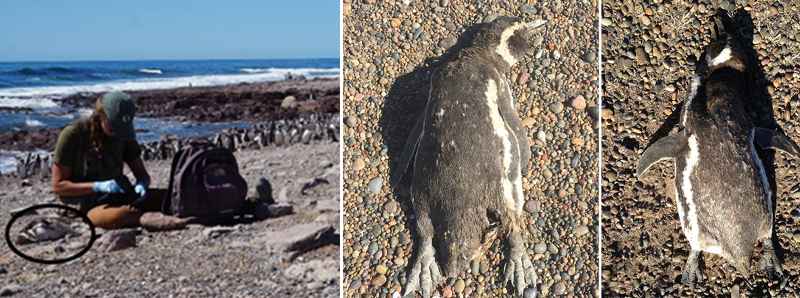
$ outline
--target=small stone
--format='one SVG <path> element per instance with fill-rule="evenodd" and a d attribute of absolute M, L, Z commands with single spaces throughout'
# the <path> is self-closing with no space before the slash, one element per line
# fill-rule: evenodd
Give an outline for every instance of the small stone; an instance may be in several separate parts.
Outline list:
<path fill-rule="evenodd" d="M 443 288 L 442 292 L 442 296 L 445 298 L 453 297 L 453 289 L 449 286 L 447 286 Z"/>
<path fill-rule="evenodd" d="M 540 130 L 537 133 L 537 140 L 538 140 L 544 143 L 546 142 L 546 133 L 544 131 Z"/>
<path fill-rule="evenodd" d="M 366 164 L 365 160 L 362 158 L 358 158 L 354 161 L 353 166 L 353 168 L 355 172 L 358 172 L 365 168 Z"/>
<path fill-rule="evenodd" d="M 564 295 L 566 292 L 566 286 L 563 281 L 556 283 L 553 288 L 553 291 L 555 295 Z"/>
<path fill-rule="evenodd" d="M 465 281 L 462 279 L 458 279 L 455 283 L 453 287 L 456 293 L 460 294 L 463 293 L 464 290 L 466 286 Z"/>
<path fill-rule="evenodd" d="M 583 138 L 579 137 L 576 137 L 572 138 L 571 142 L 574 146 L 578 147 L 582 147 L 584 145 L 584 141 Z"/>
<path fill-rule="evenodd" d="M 529 118 L 525 118 L 522 122 L 522 125 L 529 128 L 533 126 L 535 124 L 536 120 L 532 117 L 527 117 Z"/>
<path fill-rule="evenodd" d="M 373 179 L 368 183 L 368 189 L 371 194 L 376 194 L 380 192 L 383 184 L 383 180 L 381 177 L 377 177 Z"/>
<path fill-rule="evenodd" d="M 393 216 L 397 214 L 400 209 L 399 205 L 396 201 L 392 200 L 391 200 L 384 204 L 384 211 L 386 215 Z"/>
<path fill-rule="evenodd" d="M 537 243 L 534 247 L 534 252 L 538 254 L 541 254 L 547 251 L 547 245 L 543 242 L 539 242 L 541 243 Z"/>
<path fill-rule="evenodd" d="M 285 109 L 289 109 L 294 108 L 298 106 L 298 104 L 295 97 L 290 95 L 290 96 L 285 97 L 281 104 L 281 107 Z"/>
<path fill-rule="evenodd" d="M 444 49 L 448 49 L 455 45 L 457 41 L 454 37 L 449 37 L 442 39 L 439 43 L 439 47 L 443 48 Z"/>
<path fill-rule="evenodd" d="M 581 225 L 581 226 L 576 227 L 574 233 L 576 237 L 581 237 L 589 233 L 589 228 L 586 226 L 585 225 Z"/>
<path fill-rule="evenodd" d="M 348 117 L 345 117 L 344 122 L 347 127 L 353 128 L 356 126 L 356 122 L 355 117 L 350 116 L 346 116 Z"/>
<path fill-rule="evenodd" d="M 563 109 L 563 105 L 561 102 L 558 102 L 551 104 L 549 107 L 552 112 L 557 114 L 561 112 Z"/>
<path fill-rule="evenodd" d="M 579 110 L 583 110 L 585 109 L 587 104 L 585 99 L 582 95 L 578 95 L 572 99 L 570 105 L 575 109 Z"/>
<path fill-rule="evenodd" d="M 592 50 L 587 50 L 581 58 L 584 62 L 591 64 L 595 62 L 596 58 L 596 53 Z"/>
<path fill-rule="evenodd" d="M 651 22 L 650 21 L 649 17 L 645 15 L 641 15 L 639 18 L 640 22 L 645 26 L 649 26 Z"/>
<path fill-rule="evenodd" d="M 381 286 L 385 284 L 387 280 L 386 276 L 382 274 L 378 274 L 371 280 L 370 284 L 375 287 L 377 287 Z"/>
<path fill-rule="evenodd" d="M 388 269 L 388 267 L 384 265 L 377 265 L 375 270 L 381 275 L 385 275 L 387 273 Z"/>
<path fill-rule="evenodd" d="M 390 22 L 391 26 L 395 28 L 399 28 L 402 23 L 400 19 L 398 18 L 392 18 Z"/>
<path fill-rule="evenodd" d="M 539 201 L 535 200 L 530 200 L 526 202 L 524 207 L 527 212 L 532 213 L 537 213 L 540 208 L 541 204 Z"/>

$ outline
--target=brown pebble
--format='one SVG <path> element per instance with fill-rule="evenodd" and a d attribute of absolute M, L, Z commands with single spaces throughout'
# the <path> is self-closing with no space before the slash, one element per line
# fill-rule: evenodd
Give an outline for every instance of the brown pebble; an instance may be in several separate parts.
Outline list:
<path fill-rule="evenodd" d="M 571 100 L 571 106 L 576 109 L 579 110 L 583 110 L 586 108 L 587 104 L 585 99 L 582 95 L 578 95 Z"/>
<path fill-rule="evenodd" d="M 454 288 L 455 292 L 460 294 L 463 293 L 464 289 L 465 289 L 466 285 L 463 279 L 458 279 L 454 285 Z"/>
<path fill-rule="evenodd" d="M 371 281 L 371 285 L 377 287 L 384 285 L 386 283 L 387 279 L 384 274 L 377 274 Z"/>
<path fill-rule="evenodd" d="M 366 165 L 366 163 L 363 158 L 357 158 L 354 162 L 353 167 L 354 171 L 356 171 L 357 172 L 363 170 Z"/>
<path fill-rule="evenodd" d="M 450 286 L 446 286 L 442 291 L 442 296 L 445 298 L 453 297 L 453 291 L 451 287 Z"/>
<path fill-rule="evenodd" d="M 522 125 L 525 127 L 532 127 L 535 123 L 536 122 L 534 118 L 530 117 L 529 118 L 525 118 L 522 122 Z"/>

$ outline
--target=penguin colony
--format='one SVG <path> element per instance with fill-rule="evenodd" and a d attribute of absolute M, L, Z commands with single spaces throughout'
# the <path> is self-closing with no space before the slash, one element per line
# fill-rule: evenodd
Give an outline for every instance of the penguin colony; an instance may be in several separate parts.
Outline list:
<path fill-rule="evenodd" d="M 261 149 L 272 146 L 286 146 L 299 143 L 307 144 L 322 141 L 339 142 L 339 114 L 308 114 L 295 119 L 268 121 L 256 124 L 249 128 L 227 129 L 207 139 L 215 145 L 226 148 L 234 152 L 243 149 Z M 9 174 L 23 179 L 38 175 L 42 177 L 49 177 L 52 164 L 52 153 L 30 152 L 23 157 L 19 157 L 16 171 Z M 191 142 L 191 139 L 178 139 L 173 136 L 163 136 L 160 140 L 143 144 L 141 146 L 143 160 L 164 160 L 172 158 L 179 150 Z"/>
<path fill-rule="evenodd" d="M 716 18 L 719 34 L 718 39 L 707 47 L 691 85 L 690 95 L 684 103 L 678 132 L 659 139 L 646 149 L 639 162 L 636 174 L 640 178 L 654 163 L 671 159 L 675 164 L 676 205 L 682 230 L 691 248 L 682 276 L 682 282 L 691 285 L 704 279 L 698 263 L 701 252 L 719 255 L 746 276 L 749 272 L 750 259 L 757 243 L 762 243 L 764 253 L 761 264 L 771 277 L 782 277 L 782 268 L 773 248 L 774 208 L 772 204 L 773 196 L 763 163 L 756 149 L 775 149 L 797 156 L 800 150 L 795 143 L 779 131 L 756 127 L 747 112 L 746 103 L 754 98 L 754 62 L 749 58 L 734 31 L 725 31 L 732 28 L 732 22 L 725 12 Z"/>
<path fill-rule="evenodd" d="M 430 297 L 434 288 L 446 277 L 453 278 L 467 271 L 472 260 L 483 257 L 495 236 L 506 242 L 504 279 L 514 287 L 514 293 L 519 296 L 535 291 L 536 276 L 524 239 L 525 222 L 523 208 L 526 199 L 522 187 L 522 175 L 527 173 L 530 151 L 527 135 L 518 116 L 510 84 L 506 75 L 514 64 L 526 54 L 530 47 L 530 33 L 545 22 L 526 23 L 517 18 L 500 17 L 490 23 L 480 24 L 469 46 L 459 50 L 451 60 L 432 73 L 427 102 L 424 111 L 409 136 L 394 175 L 392 185 L 398 185 L 408 167 L 411 166 L 411 200 L 414 212 L 413 223 L 416 233 L 414 256 L 409 264 L 405 290 L 406 294 L 419 290 L 424 297 Z"/>

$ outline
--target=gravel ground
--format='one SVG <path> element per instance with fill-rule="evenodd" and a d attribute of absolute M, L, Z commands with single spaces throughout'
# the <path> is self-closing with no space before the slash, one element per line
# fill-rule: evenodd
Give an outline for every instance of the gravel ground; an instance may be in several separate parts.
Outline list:
<path fill-rule="evenodd" d="M 439 57 L 458 42 L 458 38 L 469 26 L 489 20 L 499 15 L 519 16 L 528 21 L 541 19 L 549 21 L 534 37 L 537 47 L 510 72 L 519 115 L 528 131 L 533 164 L 523 186 L 528 199 L 526 221 L 530 228 L 528 253 L 532 256 L 539 278 L 538 290 L 542 296 L 563 295 L 578 297 L 595 296 L 598 278 L 597 257 L 597 135 L 593 125 L 598 115 L 596 108 L 597 80 L 596 54 L 597 3 L 593 1 L 530 1 L 526 4 L 506 1 L 404 1 L 344 0 L 344 17 L 344 207 L 347 211 L 344 229 L 344 291 L 348 297 L 387 297 L 400 292 L 411 253 L 413 235 L 409 229 L 409 205 L 400 186 L 394 192 L 389 184 L 389 174 L 427 94 L 429 71 Z M 501 282 L 500 270 L 502 245 L 496 240 L 482 262 L 474 262 L 471 271 L 436 287 L 439 296 L 509 296 L 511 288 Z"/>
<path fill-rule="evenodd" d="M 218 236 L 207 236 L 213 228 L 193 225 L 184 230 L 153 233 L 143 232 L 137 236 L 138 247 L 112 252 L 100 252 L 96 246 L 80 259 L 61 265 L 43 265 L 25 261 L 11 252 L 4 241 L 0 245 L 0 296 L 13 295 L 20 297 L 194 297 L 206 296 L 221 297 L 261 297 L 284 296 L 339 297 L 339 245 L 327 245 L 290 260 L 289 255 L 276 247 L 276 243 L 289 235 L 296 235 L 304 224 L 314 223 L 339 227 L 339 143 L 327 143 L 241 151 L 236 153 L 240 168 L 250 190 L 248 197 L 256 197 L 255 187 L 262 176 L 270 179 L 276 200 L 294 206 L 295 214 L 239 225 Z M 0 178 L 2 210 L 0 220 L 4 228 L 10 217 L 8 210 L 53 200 L 49 181 L 30 180 L 27 187 L 15 178 Z M 168 181 L 169 161 L 154 161 L 145 163 L 154 181 L 153 187 L 165 188 Z M 317 178 L 323 179 L 329 183 L 321 183 L 301 193 L 302 186 Z"/>
<path fill-rule="evenodd" d="M 751 265 L 751 277 L 741 276 L 720 257 L 704 254 L 706 281 L 692 289 L 680 284 L 680 274 L 688 256 L 689 246 L 681 232 L 674 201 L 673 166 L 668 163 L 659 164 L 638 182 L 633 175 L 638 158 L 661 126 L 666 119 L 676 117 L 676 109 L 688 95 L 689 84 L 697 59 L 711 38 L 712 18 L 719 4 L 708 1 L 656 1 L 648 4 L 626 1 L 603 1 L 603 19 L 604 97 L 603 101 L 604 157 L 602 221 L 603 225 L 603 294 L 609 297 L 626 296 L 730 296 L 732 291 L 749 296 L 779 295 L 777 283 L 767 281 L 757 262 L 762 254 L 759 247 Z M 750 1 L 743 9 L 751 13 L 754 34 L 753 43 L 765 75 L 762 86 L 770 94 L 764 97 L 770 104 L 750 110 L 759 125 L 778 125 L 794 140 L 800 140 L 800 123 L 796 114 L 800 100 L 797 89 L 800 79 L 796 72 L 800 48 L 800 4 L 796 1 Z M 772 163 L 774 192 L 777 198 L 776 232 L 784 260 L 784 271 L 791 280 L 782 294 L 800 293 L 800 265 L 796 257 L 800 251 L 800 217 L 797 175 L 799 162 L 786 155 L 776 154 Z M 735 5 L 722 3 L 723 8 L 730 9 Z"/>

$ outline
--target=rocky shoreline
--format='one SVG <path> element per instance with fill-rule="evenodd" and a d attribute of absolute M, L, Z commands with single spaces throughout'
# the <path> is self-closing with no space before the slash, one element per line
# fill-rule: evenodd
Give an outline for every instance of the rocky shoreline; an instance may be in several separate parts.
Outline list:
<path fill-rule="evenodd" d="M 137 100 L 137 117 L 165 118 L 180 121 L 215 122 L 238 121 L 256 121 L 292 119 L 306 113 L 337 113 L 339 109 L 339 78 L 318 78 L 307 80 L 290 80 L 256 83 L 246 83 L 207 87 L 185 87 L 172 89 L 133 91 L 127 92 Z M 93 103 L 101 95 L 96 93 L 80 93 L 58 100 L 64 107 L 76 109 L 93 107 Z M 283 101 L 295 101 L 295 106 L 287 107 Z"/>
<path fill-rule="evenodd" d="M 247 84 L 248 83 L 209 87 L 188 87 L 159 90 L 133 91 L 129 93 L 137 99 L 138 116 L 185 122 L 185 121 L 205 123 L 224 122 L 249 122 L 251 127 L 226 129 L 219 133 L 204 138 L 218 145 L 234 150 L 246 148 L 263 148 L 269 146 L 281 146 L 298 143 L 308 143 L 325 140 L 339 142 L 339 78 L 319 78 L 310 80 L 300 79 Z M 36 174 L 48 175 L 50 155 L 40 151 L 50 151 L 54 146 L 61 128 L 31 128 L 31 129 L 0 132 L 0 150 L 24 152 L 29 152 L 18 157 L 18 169 L 12 176 L 26 178 Z M 194 138 L 183 138 L 172 135 L 162 135 L 159 140 L 142 144 L 144 160 L 168 159 L 179 149 Z M 59 100 L 65 110 L 89 109 L 99 94 L 85 93 L 72 95 Z"/>

